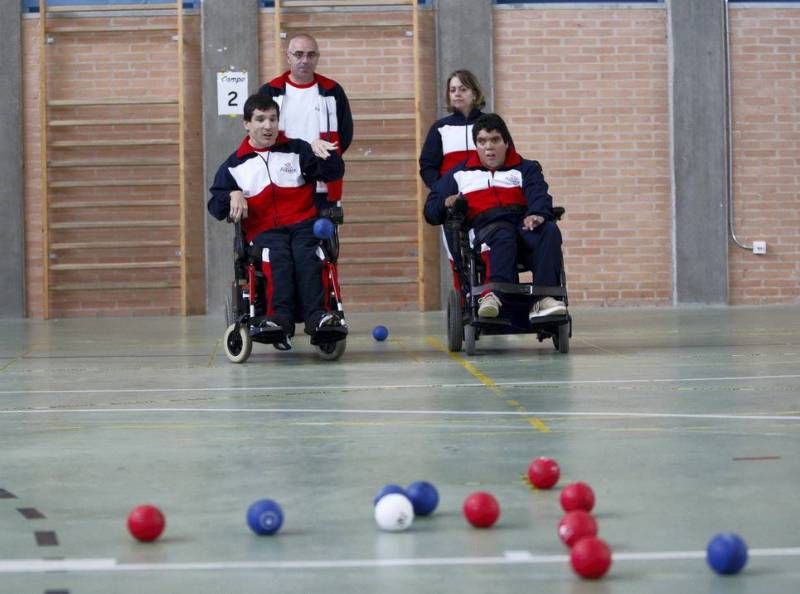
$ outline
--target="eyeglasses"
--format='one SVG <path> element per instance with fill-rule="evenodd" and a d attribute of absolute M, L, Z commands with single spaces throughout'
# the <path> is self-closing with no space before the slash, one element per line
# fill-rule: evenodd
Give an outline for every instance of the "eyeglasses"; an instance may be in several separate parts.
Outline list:
<path fill-rule="evenodd" d="M 295 51 L 293 52 L 289 52 L 289 55 L 293 57 L 298 60 L 302 60 L 304 56 L 310 60 L 316 59 L 319 55 L 319 52 L 315 51 L 304 52 L 302 51 Z"/>

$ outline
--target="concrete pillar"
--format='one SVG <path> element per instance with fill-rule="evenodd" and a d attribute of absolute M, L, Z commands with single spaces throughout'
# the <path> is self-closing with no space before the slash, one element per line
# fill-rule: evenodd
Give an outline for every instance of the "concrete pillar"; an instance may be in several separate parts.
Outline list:
<path fill-rule="evenodd" d="M 468 69 L 475 74 L 482 86 L 487 100 L 485 111 L 489 112 L 493 110 L 494 85 L 493 62 L 493 6 L 491 0 L 435 0 L 436 16 L 437 86 L 438 117 L 443 116 L 446 97 L 444 93 L 444 78 L 456 69 Z M 441 303 L 444 308 L 452 283 L 452 277 L 444 250 L 442 250 L 441 263 Z"/>
<path fill-rule="evenodd" d="M 217 115 L 217 73 L 224 71 L 246 71 L 248 75 L 248 93 L 255 92 L 263 81 L 259 81 L 259 0 L 207 0 L 201 3 L 202 31 L 202 67 L 203 141 L 205 192 L 201 203 L 196 206 L 206 211 L 207 191 L 219 166 L 238 146 L 245 133 L 241 116 Z M 233 226 L 217 220 L 206 214 L 206 301 L 208 314 L 222 314 L 233 278 Z"/>
<path fill-rule="evenodd" d="M 667 0 L 669 37 L 674 225 L 674 299 L 676 304 L 724 304 L 728 302 L 728 214 L 726 198 L 727 172 L 726 130 L 727 120 L 727 91 L 725 64 L 724 0 Z"/>
<path fill-rule="evenodd" d="M 494 78 L 493 71 L 493 6 L 491 0 L 436 0 L 437 96 L 439 109 L 437 113 L 442 114 L 446 98 L 443 94 L 445 77 L 454 70 L 465 68 L 471 70 L 481 83 L 487 98 L 486 111 L 492 111 Z"/>
<path fill-rule="evenodd" d="M 0 318 L 20 318 L 25 316 L 24 196 L 23 189 L 22 94 L 21 29 L 21 4 L 19 0 L 0 0 L 0 13 L 3 17 L 0 21 L 0 78 L 0 103 L 3 107 L 3 116 L 0 120 L 0 212 L 0 300 Z"/>

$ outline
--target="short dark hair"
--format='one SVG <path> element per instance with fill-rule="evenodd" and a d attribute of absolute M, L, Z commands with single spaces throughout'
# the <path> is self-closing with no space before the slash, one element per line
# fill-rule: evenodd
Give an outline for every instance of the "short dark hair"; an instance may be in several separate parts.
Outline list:
<path fill-rule="evenodd" d="M 248 122 L 251 121 L 253 113 L 256 109 L 263 111 L 275 110 L 277 115 L 280 116 L 280 108 L 273 98 L 265 94 L 255 93 L 257 94 L 250 95 L 245 102 L 243 110 L 243 119 Z"/>
<path fill-rule="evenodd" d="M 507 126 L 503 119 L 497 113 L 488 113 L 480 116 L 476 119 L 473 125 L 472 134 L 473 142 L 477 143 L 477 138 L 478 134 L 481 130 L 492 131 L 498 131 L 501 135 L 505 143 L 509 145 L 514 144 Z"/>
<path fill-rule="evenodd" d="M 466 88 L 473 91 L 474 97 L 473 107 L 480 109 L 485 108 L 486 100 L 480 84 L 476 76 L 471 71 L 464 69 L 460 69 L 452 72 L 447 78 L 445 84 L 445 92 L 444 94 L 446 106 L 449 111 L 454 111 L 450 103 L 449 90 L 450 82 L 456 76 Z"/>

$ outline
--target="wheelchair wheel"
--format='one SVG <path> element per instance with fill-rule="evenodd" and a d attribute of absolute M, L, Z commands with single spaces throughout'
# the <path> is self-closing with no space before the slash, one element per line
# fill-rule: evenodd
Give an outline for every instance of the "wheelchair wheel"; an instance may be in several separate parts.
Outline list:
<path fill-rule="evenodd" d="M 477 335 L 475 326 L 470 325 L 466 325 L 464 328 L 464 348 L 467 355 L 471 356 L 475 355 L 476 349 L 476 341 Z"/>
<path fill-rule="evenodd" d="M 324 343 L 317 345 L 318 356 L 323 360 L 332 361 L 339 359 L 346 350 L 346 338 L 332 343 Z"/>
<path fill-rule="evenodd" d="M 244 363 L 250 356 L 252 349 L 252 341 L 245 326 L 233 323 L 227 329 L 224 335 L 223 342 L 226 355 L 229 360 L 234 363 Z"/>
<path fill-rule="evenodd" d="M 455 290 L 451 290 L 449 295 L 447 307 L 447 330 L 448 348 L 449 352 L 460 352 L 464 335 L 463 316 L 460 294 Z"/>
<path fill-rule="evenodd" d="M 570 336 L 571 322 L 567 322 L 558 326 L 557 333 L 553 335 L 553 343 L 555 348 L 562 354 L 567 354 L 569 351 Z"/>

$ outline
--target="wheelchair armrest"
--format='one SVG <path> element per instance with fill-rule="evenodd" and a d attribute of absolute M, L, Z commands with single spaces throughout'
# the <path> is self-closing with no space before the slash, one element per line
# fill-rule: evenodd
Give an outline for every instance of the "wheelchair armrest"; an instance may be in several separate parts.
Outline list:
<path fill-rule="evenodd" d="M 445 222 L 446 227 L 454 231 L 466 228 L 467 210 L 468 208 L 466 199 L 459 193 L 458 197 L 455 201 L 452 206 L 448 207 Z"/>
<path fill-rule="evenodd" d="M 236 261 L 245 261 L 248 256 L 248 248 L 240 222 L 236 222 L 234 225 L 234 253 Z M 229 217 L 227 222 L 233 222 Z"/>
<path fill-rule="evenodd" d="M 332 206 L 327 206 L 319 210 L 319 216 L 321 217 L 330 219 L 334 224 L 339 225 L 343 224 L 344 220 L 343 213 L 343 208 L 338 205 L 330 205 Z"/>
<path fill-rule="evenodd" d="M 464 231 L 469 227 L 466 223 L 466 218 L 464 215 L 456 214 L 448 214 L 445 220 L 444 224 L 446 229 L 452 232 Z"/>

